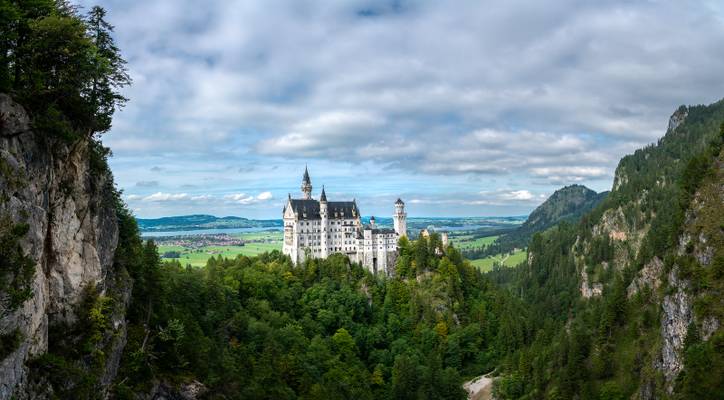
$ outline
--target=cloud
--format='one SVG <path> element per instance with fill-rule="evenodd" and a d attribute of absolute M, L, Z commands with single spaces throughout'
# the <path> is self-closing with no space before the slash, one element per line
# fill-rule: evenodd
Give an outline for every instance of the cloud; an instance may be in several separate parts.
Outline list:
<path fill-rule="evenodd" d="M 189 195 L 186 193 L 175 193 L 177 194 L 169 193 L 158 192 L 142 198 L 141 200 L 145 202 L 157 202 L 178 201 L 185 200 L 189 199 Z"/>
<path fill-rule="evenodd" d="M 132 100 L 114 119 L 114 128 L 103 139 L 114 151 L 113 170 L 126 189 L 141 181 L 177 179 L 179 159 L 199 177 L 197 190 L 228 194 L 246 184 L 245 180 L 217 173 L 228 167 L 317 163 L 354 174 L 365 163 L 374 163 L 375 185 L 388 189 L 395 182 L 413 182 L 415 192 L 441 185 L 457 177 L 486 182 L 492 189 L 553 191 L 555 185 L 578 182 L 605 187 L 621 157 L 663 135 L 668 117 L 678 105 L 710 103 L 724 94 L 724 52 L 720 51 L 724 38 L 721 7 L 709 1 L 671 2 L 599 1 L 503 2 L 459 1 L 454 6 L 441 2 L 304 2 L 304 6 L 288 1 L 243 2 L 207 1 L 202 10 L 191 0 L 122 1 L 99 0 L 107 8 L 135 84 L 123 93 Z M 344 190 L 351 193 L 374 189 L 355 187 L 352 179 Z M 156 166 L 143 172 L 134 165 L 140 161 Z M 240 167 L 239 174 L 256 175 L 264 172 Z M 86 8 L 97 2 L 80 1 Z M 248 190 L 260 190 L 265 181 Z M 473 186 L 465 194 L 477 195 Z"/>
<path fill-rule="evenodd" d="M 534 198 L 533 194 L 527 190 L 519 190 L 515 191 L 511 191 L 504 196 L 507 197 L 512 200 L 530 200 Z"/>
<path fill-rule="evenodd" d="M 240 204 L 245 205 L 253 204 L 267 201 L 272 199 L 273 197 L 272 193 L 268 191 L 264 191 L 255 196 L 244 193 L 240 193 L 230 194 L 223 196 L 223 199 L 227 201 Z"/>
<path fill-rule="evenodd" d="M 524 204 L 536 206 L 544 201 L 548 197 L 547 194 L 540 192 L 536 193 L 530 190 L 524 189 L 518 190 L 501 189 L 492 191 L 481 191 L 477 194 L 453 193 L 448 196 L 442 198 L 438 197 L 422 196 L 412 198 L 406 202 L 413 205 L 433 205 L 441 207 L 470 206 L 493 206 L 516 205 Z"/>
<path fill-rule="evenodd" d="M 252 196 L 242 193 L 236 193 L 238 194 L 233 194 L 225 195 L 223 199 L 241 204 L 250 204 L 254 202 L 255 200 L 254 196 Z"/>
<path fill-rule="evenodd" d="M 159 182 L 154 180 L 152 181 L 140 181 L 136 182 L 136 187 L 147 188 L 155 187 L 159 186 Z"/>
<path fill-rule="evenodd" d="M 508 203 L 521 203 L 538 204 L 545 200 L 548 196 L 544 193 L 535 193 L 527 189 L 513 190 L 503 189 L 492 191 L 481 191 L 479 194 L 481 198 L 480 201 L 486 202 L 486 204 L 496 205 L 500 205 Z"/>
<path fill-rule="evenodd" d="M 289 129 L 290 131 L 280 136 L 264 140 L 256 145 L 256 150 L 262 154 L 277 155 L 290 155 L 311 157 L 318 156 L 324 156 L 332 158 L 341 157 L 334 154 L 341 149 L 348 149 L 351 145 L 363 143 L 375 135 L 375 130 L 383 125 L 384 120 L 373 113 L 357 111 L 331 111 L 319 115 L 313 118 L 294 123 Z"/>

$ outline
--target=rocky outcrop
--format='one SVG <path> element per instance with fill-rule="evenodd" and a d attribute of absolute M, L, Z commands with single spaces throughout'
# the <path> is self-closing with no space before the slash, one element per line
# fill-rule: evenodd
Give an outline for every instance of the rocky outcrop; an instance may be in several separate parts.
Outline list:
<path fill-rule="evenodd" d="M 667 132 L 672 132 L 682 124 L 688 115 L 688 108 L 682 105 L 672 114 L 669 120 Z"/>
<path fill-rule="evenodd" d="M 202 397 L 207 392 L 207 388 L 201 383 L 197 381 L 191 381 L 191 382 L 178 385 L 172 385 L 165 382 L 159 382 L 155 384 L 147 398 L 150 400 L 196 400 Z"/>
<path fill-rule="evenodd" d="M 637 275 L 627 288 L 627 296 L 630 298 L 644 288 L 648 287 L 655 293 L 661 285 L 661 281 L 660 277 L 663 270 L 663 262 L 659 257 L 655 257 L 650 261 L 639 271 Z"/>
<path fill-rule="evenodd" d="M 683 368 L 683 362 L 681 352 L 683 348 L 686 337 L 688 327 L 692 320 L 692 305 L 690 297 L 687 292 L 688 286 L 687 282 L 679 279 L 676 273 L 672 270 L 668 276 L 669 282 L 669 286 L 674 289 L 673 293 L 664 296 L 662 303 L 661 334 L 663 340 L 663 344 L 661 352 L 661 363 L 658 367 L 662 372 L 667 383 L 667 390 L 670 394 L 673 389 L 673 382 L 676 377 Z"/>
<path fill-rule="evenodd" d="M 588 274 L 585 267 L 581 269 L 581 279 L 580 292 L 582 297 L 587 299 L 593 297 L 597 296 L 601 296 L 603 292 L 603 285 L 600 283 L 590 283 L 589 281 Z"/>
<path fill-rule="evenodd" d="M 0 334 L 18 330 L 22 338 L 20 345 L 0 362 L 0 399 L 37 397 L 27 393 L 28 370 L 26 364 L 29 359 L 48 351 L 49 341 L 48 333 L 51 326 L 75 323 L 78 304 L 86 287 L 92 284 L 104 294 L 121 290 L 121 302 L 127 303 L 129 294 L 127 288 L 119 288 L 113 267 L 114 254 L 118 241 L 118 227 L 112 195 L 112 177 L 105 171 L 94 171 L 90 162 L 90 147 L 88 141 L 80 140 L 70 144 L 32 131 L 29 117 L 24 110 L 7 95 L 0 94 L 0 161 L 5 167 L 0 175 L 0 217 L 7 216 L 14 222 L 29 224 L 29 230 L 20 243 L 24 251 L 36 265 L 32 286 L 33 297 L 15 310 L 8 309 L 6 304 L 0 305 Z M 115 332 L 102 382 L 109 383 L 115 371 L 125 335 L 125 304 L 121 304 L 112 318 Z"/>

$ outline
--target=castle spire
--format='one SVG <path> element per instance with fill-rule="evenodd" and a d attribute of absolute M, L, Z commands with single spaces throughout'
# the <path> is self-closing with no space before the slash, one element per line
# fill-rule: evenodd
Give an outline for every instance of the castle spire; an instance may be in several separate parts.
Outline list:
<path fill-rule="evenodd" d="M 312 198 L 312 185 L 307 166 L 305 164 L 305 169 L 301 186 L 301 190 L 303 194 L 303 198 L 308 200 Z"/>
<path fill-rule="evenodd" d="M 327 202 L 327 199 L 324 187 L 324 185 L 323 185 L 321 194 L 320 198 L 320 202 Z"/>
<path fill-rule="evenodd" d="M 303 177 L 303 182 L 307 183 L 311 183 L 310 177 L 308 172 L 308 168 L 306 164 L 305 165 L 305 169 Z"/>

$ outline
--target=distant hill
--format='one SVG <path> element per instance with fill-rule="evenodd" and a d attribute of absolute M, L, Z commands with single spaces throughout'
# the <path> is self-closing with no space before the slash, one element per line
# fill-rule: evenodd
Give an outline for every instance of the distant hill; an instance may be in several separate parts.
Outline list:
<path fill-rule="evenodd" d="M 212 229 L 255 228 L 270 228 L 283 226 L 282 219 L 257 220 L 234 216 L 217 217 L 212 215 L 202 214 L 164 217 L 152 219 L 137 219 L 139 228 L 143 232 L 158 232 Z M 408 219 L 408 227 L 410 231 L 418 231 L 427 228 L 433 228 L 448 229 L 452 227 L 473 227 L 490 230 L 499 229 L 508 229 L 518 226 L 525 217 L 513 216 L 511 217 L 412 217 Z M 392 217 L 376 217 L 376 224 L 385 227 L 392 227 L 393 223 Z M 369 215 L 362 217 L 362 223 L 369 223 Z"/>
<path fill-rule="evenodd" d="M 555 192 L 544 202 L 533 211 L 521 226 L 509 233 L 502 235 L 494 242 L 483 249 L 466 251 L 466 257 L 477 258 L 512 251 L 513 249 L 526 247 L 534 233 L 543 231 L 563 221 L 576 222 L 586 213 L 590 211 L 608 195 L 609 191 L 598 193 L 582 185 L 574 184 L 560 189 Z"/>
<path fill-rule="evenodd" d="M 564 187 L 556 191 L 543 203 L 533 211 L 521 227 L 514 231 L 513 235 L 530 237 L 533 233 L 545 230 L 562 221 L 566 221 L 570 222 L 577 221 L 584 214 L 592 209 L 606 197 L 609 191 L 598 193 L 590 189 L 585 186 L 576 184 Z"/>
<path fill-rule="evenodd" d="M 164 217 L 153 219 L 137 219 L 140 231 L 147 232 L 178 231 L 185 230 L 218 229 L 247 228 L 281 227 L 283 222 L 280 219 L 276 220 L 255 220 L 233 216 L 218 217 L 211 215 L 198 214 L 192 215 Z"/>

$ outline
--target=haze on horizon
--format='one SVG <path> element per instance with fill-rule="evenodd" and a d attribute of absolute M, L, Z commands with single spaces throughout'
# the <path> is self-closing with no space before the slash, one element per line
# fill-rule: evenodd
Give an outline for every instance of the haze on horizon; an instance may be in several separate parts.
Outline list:
<path fill-rule="evenodd" d="M 191 214 L 235 215 L 250 218 L 279 218 L 288 193 L 298 197 L 303 168 L 308 163 L 316 196 L 324 183 L 330 201 L 356 198 L 363 214 L 389 216 L 396 197 L 405 199 L 410 216 L 485 216 L 526 214 L 559 187 L 577 182 L 598 191 L 609 190 L 618 159 L 664 135 L 669 115 L 680 105 L 716 102 L 724 92 L 724 5 L 715 1 L 494 2 L 472 1 L 448 2 L 362 1 L 277 1 L 247 2 L 168 0 L 82 0 L 83 8 L 98 3 L 106 8 L 135 84 L 125 91 L 130 104 L 114 118 L 114 126 L 103 142 L 114 150 L 110 165 L 127 202 L 139 218 Z"/>

